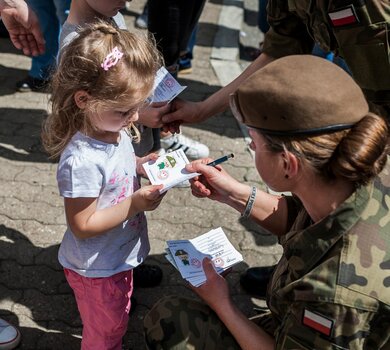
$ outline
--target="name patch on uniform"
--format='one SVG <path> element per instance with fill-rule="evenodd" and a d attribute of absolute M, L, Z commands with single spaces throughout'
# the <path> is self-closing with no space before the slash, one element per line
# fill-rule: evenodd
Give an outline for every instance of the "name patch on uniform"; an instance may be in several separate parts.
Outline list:
<path fill-rule="evenodd" d="M 329 337 L 331 333 L 333 328 L 333 320 L 330 319 L 317 313 L 310 311 L 305 308 L 304 311 L 302 323 L 306 326 L 315 330 Z"/>
<path fill-rule="evenodd" d="M 357 16 L 353 5 L 348 6 L 348 7 L 331 12 L 328 13 L 329 16 L 333 26 L 336 27 L 353 24 L 359 22 L 359 20 Z"/>

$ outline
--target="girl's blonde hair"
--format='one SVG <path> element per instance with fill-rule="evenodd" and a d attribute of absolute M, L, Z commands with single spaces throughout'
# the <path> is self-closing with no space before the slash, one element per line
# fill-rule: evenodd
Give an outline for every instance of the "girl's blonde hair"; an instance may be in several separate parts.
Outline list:
<path fill-rule="evenodd" d="M 51 80 L 51 113 L 44 122 L 42 136 L 43 145 L 48 153 L 54 158 L 59 156 L 72 137 L 78 130 L 87 133 L 95 128 L 85 112 L 97 113 L 106 109 L 138 107 L 147 99 L 152 92 L 155 74 L 162 64 L 162 59 L 153 40 L 149 37 L 118 29 L 102 20 L 80 31 L 78 36 L 62 51 L 58 67 Z M 107 56 L 116 47 L 124 54 L 118 63 L 107 70 L 102 69 L 102 63 Z M 77 105 L 74 98 L 75 93 L 81 90 L 87 92 L 90 97 L 87 102 L 85 110 L 81 110 Z M 138 130 L 131 124 L 133 137 L 139 135 Z"/>
<path fill-rule="evenodd" d="M 267 141 L 267 145 L 270 150 L 276 152 L 288 151 L 295 155 L 302 163 L 307 165 L 325 179 L 331 181 L 336 178 L 342 178 L 352 182 L 356 188 L 366 184 L 381 172 L 386 163 L 389 150 L 389 133 L 386 121 L 381 117 L 373 113 L 369 113 L 350 129 L 331 133 L 307 137 L 278 137 L 262 134 Z"/>

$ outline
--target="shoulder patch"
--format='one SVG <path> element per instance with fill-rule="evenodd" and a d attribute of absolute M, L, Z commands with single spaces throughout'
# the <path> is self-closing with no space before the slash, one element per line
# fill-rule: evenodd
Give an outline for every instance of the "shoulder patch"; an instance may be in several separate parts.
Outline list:
<path fill-rule="evenodd" d="M 334 321 L 327 317 L 315 312 L 309 311 L 309 310 L 305 308 L 303 314 L 302 324 L 319 332 L 327 336 L 331 335 L 333 329 Z"/>
<path fill-rule="evenodd" d="M 348 6 L 328 13 L 330 19 L 333 26 L 333 27 L 337 27 L 354 24 L 359 22 L 354 6 L 352 4 Z"/>

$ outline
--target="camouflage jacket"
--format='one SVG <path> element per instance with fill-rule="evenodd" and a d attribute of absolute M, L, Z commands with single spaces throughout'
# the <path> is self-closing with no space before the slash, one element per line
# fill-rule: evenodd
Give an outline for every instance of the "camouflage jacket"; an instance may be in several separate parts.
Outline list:
<path fill-rule="evenodd" d="M 298 209 L 298 214 L 289 233 L 280 239 L 284 252 L 268 288 L 268 304 L 277 326 L 276 333 L 277 349 L 390 349 L 390 166 L 388 165 L 373 183 L 359 189 L 330 215 L 317 223 L 311 225 L 308 215 L 299 202 L 292 197 L 288 199 L 289 209 Z"/>
<path fill-rule="evenodd" d="M 311 53 L 315 41 L 326 51 L 332 51 L 344 58 L 354 78 L 365 93 L 369 101 L 384 105 L 390 105 L 390 51 L 389 44 L 390 0 L 269 0 L 267 9 L 268 13 L 268 18 L 271 28 L 267 33 L 264 42 L 263 51 L 275 58 L 293 54 Z"/>

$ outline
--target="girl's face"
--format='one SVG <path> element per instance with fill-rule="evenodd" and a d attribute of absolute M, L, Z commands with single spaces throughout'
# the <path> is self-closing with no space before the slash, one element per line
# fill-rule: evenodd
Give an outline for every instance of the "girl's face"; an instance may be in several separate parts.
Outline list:
<path fill-rule="evenodd" d="M 260 133 L 253 129 L 249 129 L 249 133 L 252 139 L 250 147 L 255 153 L 255 164 L 259 174 L 263 180 L 271 189 L 275 191 L 279 191 L 280 184 L 280 180 L 284 178 L 283 159 L 281 156 L 281 153 L 277 153 L 270 151 L 267 145 L 267 141 Z"/>
<path fill-rule="evenodd" d="M 96 115 L 91 115 L 91 123 L 99 130 L 105 132 L 117 133 L 122 129 L 128 126 L 130 122 L 134 122 L 138 120 L 139 114 L 138 116 L 139 107 L 129 109 L 123 108 L 105 110 Z"/>
<path fill-rule="evenodd" d="M 125 6 L 126 1 L 122 0 L 86 0 L 89 6 L 98 14 L 105 17 L 112 17 L 116 15 L 120 9 L 124 8 Z"/>

